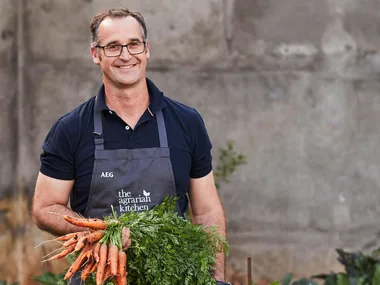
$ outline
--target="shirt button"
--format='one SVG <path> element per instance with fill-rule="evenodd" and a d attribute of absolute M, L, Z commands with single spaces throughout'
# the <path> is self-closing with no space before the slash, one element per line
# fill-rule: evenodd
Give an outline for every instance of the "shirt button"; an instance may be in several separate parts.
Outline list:
<path fill-rule="evenodd" d="M 126 127 L 125 125 L 125 129 L 128 130 L 131 128 L 127 125 Z"/>
<path fill-rule="evenodd" d="M 109 114 L 111 114 L 112 116 L 113 113 L 110 109 Z"/>

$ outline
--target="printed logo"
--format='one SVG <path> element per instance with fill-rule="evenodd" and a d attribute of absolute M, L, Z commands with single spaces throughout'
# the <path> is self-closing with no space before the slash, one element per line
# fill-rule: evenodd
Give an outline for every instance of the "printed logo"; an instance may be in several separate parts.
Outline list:
<path fill-rule="evenodd" d="M 113 172 L 102 172 L 101 177 L 113 178 Z"/>
<path fill-rule="evenodd" d="M 119 204 L 120 213 L 122 213 L 132 211 L 139 212 L 143 211 L 148 210 L 150 209 L 151 199 L 150 195 L 151 193 L 146 191 L 144 188 L 142 191 L 142 195 L 137 193 L 136 192 L 135 198 L 130 191 L 126 192 L 123 189 L 118 192 Z"/>

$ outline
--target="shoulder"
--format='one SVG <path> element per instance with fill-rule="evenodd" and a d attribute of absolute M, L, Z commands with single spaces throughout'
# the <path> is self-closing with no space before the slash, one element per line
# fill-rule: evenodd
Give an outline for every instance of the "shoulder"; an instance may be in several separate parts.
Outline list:
<path fill-rule="evenodd" d="M 166 104 L 166 106 L 167 112 L 169 116 L 177 116 L 178 118 L 187 122 L 189 126 L 195 126 L 200 124 L 204 124 L 203 120 L 201 116 L 198 111 L 194 108 L 186 105 L 180 102 L 170 98 L 164 96 L 164 100 Z"/>
<path fill-rule="evenodd" d="M 88 100 L 77 107 L 71 111 L 67 113 L 58 120 L 59 121 L 63 124 L 71 128 L 72 127 L 74 128 L 80 126 L 80 125 L 84 120 L 92 118 L 95 99 L 95 97 L 93 97 Z"/>
<path fill-rule="evenodd" d="M 57 119 L 58 120 L 54 123 L 47 136 L 44 144 L 46 148 L 50 145 L 59 145 L 64 144 L 69 142 L 73 148 L 79 141 L 86 128 L 90 125 L 93 113 L 94 97 L 88 100 L 69 112 Z"/>
<path fill-rule="evenodd" d="M 195 151 L 196 147 L 198 151 L 209 151 L 212 147 L 206 127 L 202 117 L 196 109 L 179 102 L 170 98 L 164 97 L 165 102 L 166 106 L 163 111 L 167 123 L 166 123 L 170 130 L 169 133 L 171 133 L 177 137 L 179 133 L 183 133 L 188 139 L 191 149 Z"/>

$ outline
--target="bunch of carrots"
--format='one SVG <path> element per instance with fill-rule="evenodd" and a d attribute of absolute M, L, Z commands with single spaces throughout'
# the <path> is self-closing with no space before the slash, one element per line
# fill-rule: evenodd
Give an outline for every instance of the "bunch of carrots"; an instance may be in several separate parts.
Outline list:
<path fill-rule="evenodd" d="M 81 280 L 85 281 L 92 274 L 96 272 L 95 280 L 96 285 L 100 285 L 111 279 L 118 285 L 127 285 L 127 257 L 126 252 L 121 249 L 117 245 L 110 242 L 104 242 L 105 229 L 107 228 L 107 223 L 100 219 L 80 218 L 64 215 L 63 218 L 68 222 L 76 226 L 87 228 L 89 230 L 66 234 L 55 239 L 63 243 L 59 253 L 46 260 L 47 261 L 60 259 L 72 254 L 78 254 L 75 260 L 68 270 L 64 278 L 66 280 L 72 277 L 76 273 L 81 271 Z"/>

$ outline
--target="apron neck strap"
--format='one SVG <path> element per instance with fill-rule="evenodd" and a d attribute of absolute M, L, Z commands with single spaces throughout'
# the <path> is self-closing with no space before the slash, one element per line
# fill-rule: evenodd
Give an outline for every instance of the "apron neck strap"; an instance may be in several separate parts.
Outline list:
<path fill-rule="evenodd" d="M 95 149 L 98 150 L 103 150 L 104 148 L 103 128 L 102 123 L 102 118 L 103 116 L 102 111 L 98 110 L 97 105 L 98 107 L 99 101 L 99 96 L 96 96 L 95 100 L 94 109 L 94 130 L 93 134 L 94 134 Z M 156 117 L 158 129 L 160 145 L 161 148 L 167 148 L 168 146 L 168 142 L 166 129 L 165 122 L 163 117 L 162 110 L 160 110 L 156 112 Z"/>
<path fill-rule="evenodd" d="M 162 110 L 160 110 L 156 112 L 156 114 L 157 122 L 159 135 L 160 145 L 161 148 L 167 148 L 168 146 L 168 142 L 166 129 L 165 122 L 163 116 Z"/>
<path fill-rule="evenodd" d="M 95 148 L 97 150 L 103 150 L 104 148 L 103 130 L 102 125 L 102 111 L 100 110 L 98 110 L 99 101 L 99 97 L 98 94 L 95 98 L 94 111 L 94 133 L 93 131 L 94 136 Z"/>

